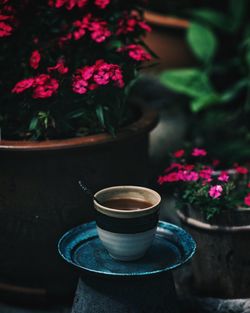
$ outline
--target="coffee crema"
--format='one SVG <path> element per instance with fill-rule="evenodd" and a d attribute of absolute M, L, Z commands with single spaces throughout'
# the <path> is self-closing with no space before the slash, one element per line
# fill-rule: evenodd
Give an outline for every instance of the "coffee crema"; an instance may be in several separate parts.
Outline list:
<path fill-rule="evenodd" d="M 120 210 L 128 211 L 133 210 L 139 210 L 147 208 L 152 206 L 153 204 L 149 202 L 143 200 L 137 199 L 124 198 L 120 198 L 118 199 L 110 199 L 103 202 L 102 203 L 103 206 L 113 209 Z"/>

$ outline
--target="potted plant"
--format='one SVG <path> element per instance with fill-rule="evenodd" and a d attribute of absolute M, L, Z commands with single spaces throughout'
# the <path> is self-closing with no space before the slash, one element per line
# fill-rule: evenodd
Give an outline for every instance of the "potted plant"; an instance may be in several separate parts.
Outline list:
<path fill-rule="evenodd" d="M 146 184 L 146 172 L 148 157 L 148 136 L 156 121 L 156 116 L 154 112 L 129 105 L 127 100 L 129 89 L 143 63 L 152 57 L 140 37 L 150 30 L 142 17 L 142 7 L 140 1 L 129 1 L 125 3 L 113 0 L 67 0 L 29 1 L 0 0 L 0 62 L 1 66 L 0 87 L 0 126 L 1 130 L 0 153 L 0 227 L 1 231 L 0 286 L 1 290 L 44 296 L 51 291 L 55 293 L 69 284 L 64 264 L 57 255 L 57 241 L 61 234 L 73 226 L 92 219 L 92 202 L 79 188 L 77 181 L 82 178 L 94 191 L 107 186 L 121 184 Z"/>
<path fill-rule="evenodd" d="M 176 192 L 178 207 L 177 213 L 183 225 L 192 235 L 197 243 L 197 252 L 192 262 L 192 268 L 195 288 L 200 294 L 219 297 L 234 298 L 249 297 L 249 265 L 250 255 L 248 247 L 250 236 L 250 184 L 249 171 L 247 167 L 236 164 L 229 170 L 223 169 L 218 160 L 209 159 L 205 149 L 194 148 L 191 153 L 182 149 L 173 153 L 170 165 L 165 170 L 162 176 L 158 177 L 158 183 L 168 190 L 172 186 Z"/>
<path fill-rule="evenodd" d="M 161 75 L 161 81 L 170 89 L 182 95 L 182 102 L 189 104 L 188 112 L 190 123 L 188 140 L 196 144 L 208 146 L 212 153 L 229 161 L 248 161 L 250 153 L 249 146 L 249 118 L 250 106 L 249 89 L 250 83 L 249 78 L 250 64 L 249 53 L 250 49 L 249 22 L 247 14 L 249 10 L 249 2 L 242 0 L 229 0 L 227 10 L 221 11 L 210 7 L 193 9 L 189 11 L 189 26 L 187 32 L 187 41 L 197 60 L 197 65 L 190 67 L 167 71 Z M 184 100 L 185 95 L 188 101 Z"/>

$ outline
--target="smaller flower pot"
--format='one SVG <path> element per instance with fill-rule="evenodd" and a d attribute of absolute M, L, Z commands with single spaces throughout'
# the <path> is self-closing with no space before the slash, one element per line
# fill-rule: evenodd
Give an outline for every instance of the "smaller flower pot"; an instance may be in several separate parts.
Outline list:
<path fill-rule="evenodd" d="M 239 209 L 232 211 L 222 211 L 219 215 L 208 221 L 204 217 L 201 211 L 192 208 L 188 208 L 184 211 L 177 211 L 178 215 L 181 220 L 183 226 L 193 237 L 197 244 L 197 252 L 192 261 L 192 267 L 195 290 L 201 295 L 225 298 L 245 298 L 250 297 L 250 252 L 249 248 L 250 234 L 250 208 Z"/>
<path fill-rule="evenodd" d="M 138 259 L 143 256 L 153 241 L 156 230 L 159 217 L 159 206 L 161 199 L 160 195 L 156 192 L 148 188 L 133 186 L 117 186 L 104 189 L 96 193 L 95 196 L 98 201 L 94 200 L 94 205 L 96 212 L 97 231 L 100 239 L 112 258 L 123 261 L 130 261 Z"/>

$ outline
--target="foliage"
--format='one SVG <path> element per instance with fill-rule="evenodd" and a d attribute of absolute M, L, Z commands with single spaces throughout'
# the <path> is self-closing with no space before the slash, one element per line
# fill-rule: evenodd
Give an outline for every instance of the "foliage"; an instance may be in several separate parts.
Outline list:
<path fill-rule="evenodd" d="M 142 7 L 145 1 L 91 0 L 0 0 L 0 124 L 3 139 L 33 139 L 64 138 L 106 131 L 114 134 L 115 130 L 131 120 L 131 114 L 128 109 L 126 99 L 130 85 L 137 76 L 138 70 L 142 67 L 143 61 L 149 60 L 151 56 L 141 38 L 150 28 L 142 19 Z"/>
<path fill-rule="evenodd" d="M 187 41 L 197 60 L 197 65 L 191 68 L 185 69 L 170 70 L 162 73 L 161 80 L 167 87 L 174 91 L 186 96 L 190 99 L 191 124 L 193 133 L 192 137 L 207 144 L 219 155 L 220 150 L 228 156 L 247 157 L 250 153 L 250 126 L 249 122 L 250 116 L 250 24 L 248 16 L 250 11 L 249 2 L 245 0 L 230 0 L 227 12 L 216 10 L 210 8 L 190 9 L 188 13 L 190 25 L 187 31 Z M 220 143 L 220 148 L 216 143 Z"/>
<path fill-rule="evenodd" d="M 165 185 L 169 186 L 174 185 L 177 195 L 177 199 L 181 202 L 182 206 L 191 206 L 196 209 L 200 209 L 204 212 L 207 219 L 212 218 L 215 214 L 219 214 L 223 210 L 233 210 L 239 207 L 250 206 L 250 185 L 249 168 L 236 164 L 229 170 L 218 170 L 221 165 L 218 160 L 211 160 L 204 149 L 195 148 L 190 152 L 183 149 L 174 152 L 171 156 L 171 160 L 170 164 L 164 171 L 163 175 L 158 178 L 159 185 Z"/>

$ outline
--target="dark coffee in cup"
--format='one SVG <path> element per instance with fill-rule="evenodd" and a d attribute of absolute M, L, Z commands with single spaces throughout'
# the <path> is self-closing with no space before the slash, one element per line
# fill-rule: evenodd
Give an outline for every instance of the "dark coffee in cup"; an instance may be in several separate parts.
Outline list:
<path fill-rule="evenodd" d="M 137 210 L 144 209 L 148 207 L 151 207 L 153 204 L 147 201 L 140 200 L 136 199 L 122 198 L 118 199 L 112 199 L 102 202 L 103 206 L 113 209 L 122 210 Z"/>

